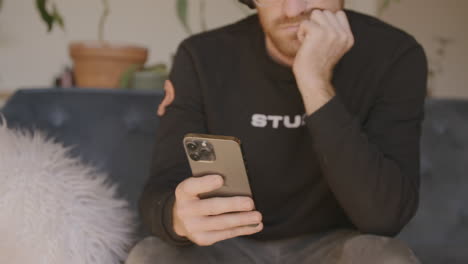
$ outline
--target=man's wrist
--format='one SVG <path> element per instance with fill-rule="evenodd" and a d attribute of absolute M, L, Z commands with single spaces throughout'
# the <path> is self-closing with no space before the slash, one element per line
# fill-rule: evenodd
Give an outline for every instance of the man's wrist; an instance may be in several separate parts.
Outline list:
<path fill-rule="evenodd" d="M 327 70 L 321 71 L 312 69 L 308 69 L 304 71 L 299 70 L 293 68 L 293 71 L 297 81 L 298 81 L 298 84 L 302 83 L 306 84 L 307 83 L 318 83 L 322 82 L 325 83 L 330 83 L 332 79 L 333 74 L 333 70 Z"/>
<path fill-rule="evenodd" d="M 314 113 L 333 98 L 336 94 L 332 84 L 328 81 L 321 79 L 310 79 L 312 80 L 299 86 L 299 89 L 301 93 L 306 112 L 308 116 Z"/>

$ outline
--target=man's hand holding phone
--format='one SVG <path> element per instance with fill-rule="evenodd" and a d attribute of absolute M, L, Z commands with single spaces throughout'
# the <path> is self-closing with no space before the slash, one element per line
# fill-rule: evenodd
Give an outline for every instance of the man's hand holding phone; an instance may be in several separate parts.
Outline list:
<path fill-rule="evenodd" d="M 220 241 L 240 236 L 249 235 L 259 232 L 263 229 L 262 216 L 260 212 L 254 210 L 255 208 L 253 200 L 249 197 L 244 196 L 228 197 L 219 197 L 204 199 L 199 199 L 199 194 L 213 191 L 218 189 L 223 186 L 223 178 L 218 175 L 209 175 L 201 177 L 191 177 L 180 183 L 176 189 L 175 193 L 176 199 L 173 210 L 173 225 L 175 231 L 179 236 L 186 237 L 196 244 L 202 246 L 208 246 Z"/>

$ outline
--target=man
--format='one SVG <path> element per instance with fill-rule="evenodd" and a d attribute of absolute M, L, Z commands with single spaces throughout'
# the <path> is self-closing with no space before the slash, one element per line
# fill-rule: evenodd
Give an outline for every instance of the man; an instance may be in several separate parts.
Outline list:
<path fill-rule="evenodd" d="M 355 263 L 419 263 L 411 251 L 400 241 L 390 238 L 398 234 L 415 213 L 418 205 L 419 175 L 419 146 L 424 100 L 426 93 L 427 61 L 423 50 L 413 37 L 372 17 L 343 9 L 343 0 L 246 0 L 242 2 L 257 8 L 258 14 L 226 27 L 191 37 L 180 44 L 166 89 L 167 95 L 159 110 L 161 120 L 154 156 L 153 171 L 141 198 L 141 211 L 144 222 L 157 237 L 145 239 L 131 252 L 128 263 Z M 182 145 L 182 138 L 188 132 L 235 136 L 241 139 L 249 167 L 249 174 L 255 201 L 247 197 L 199 199 L 198 194 L 214 190 L 223 185 L 220 175 L 209 175 L 199 178 L 192 178 Z"/>

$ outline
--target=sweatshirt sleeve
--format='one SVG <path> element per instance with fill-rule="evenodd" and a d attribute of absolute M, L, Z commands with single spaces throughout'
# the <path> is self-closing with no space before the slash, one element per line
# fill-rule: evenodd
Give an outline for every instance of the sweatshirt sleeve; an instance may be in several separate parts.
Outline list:
<path fill-rule="evenodd" d="M 414 39 L 412 44 L 400 48 L 386 73 L 381 79 L 379 90 L 382 92 L 371 109 L 367 118 L 363 124 L 347 110 L 338 94 L 316 112 L 306 117 L 306 123 L 313 140 L 313 146 L 319 158 L 321 168 L 331 190 L 351 221 L 361 232 L 382 235 L 393 236 L 400 232 L 414 215 L 418 207 L 420 178 L 419 169 L 421 128 L 424 115 L 424 103 L 426 94 L 427 74 L 427 60 L 423 49 Z"/>
<path fill-rule="evenodd" d="M 165 115 L 160 118 L 160 123 L 158 128 L 153 152 L 151 173 L 140 198 L 140 214 L 144 225 L 154 235 L 171 244 L 180 246 L 193 244 L 189 240 L 176 235 L 172 226 L 172 211 L 175 189 L 179 183 L 192 175 L 183 147 L 183 136 L 188 133 L 206 133 L 206 126 L 203 103 L 198 77 L 192 54 L 185 41 L 179 46 L 174 59 L 174 63 L 169 78 L 173 84 L 175 92 L 175 99 L 166 109 Z"/>

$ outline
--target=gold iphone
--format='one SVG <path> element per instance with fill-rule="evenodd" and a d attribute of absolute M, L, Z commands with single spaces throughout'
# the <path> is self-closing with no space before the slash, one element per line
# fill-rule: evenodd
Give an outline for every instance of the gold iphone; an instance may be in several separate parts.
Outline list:
<path fill-rule="evenodd" d="M 253 198 L 246 167 L 244 156 L 242 152 L 241 141 L 237 138 L 228 136 L 224 136 L 200 134 L 192 134 L 186 134 L 183 140 L 184 148 L 194 177 L 198 177 L 211 174 L 221 175 L 224 179 L 224 185 L 220 188 L 212 192 L 200 194 L 200 198 L 220 197 L 247 196 Z"/>

